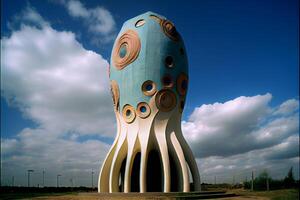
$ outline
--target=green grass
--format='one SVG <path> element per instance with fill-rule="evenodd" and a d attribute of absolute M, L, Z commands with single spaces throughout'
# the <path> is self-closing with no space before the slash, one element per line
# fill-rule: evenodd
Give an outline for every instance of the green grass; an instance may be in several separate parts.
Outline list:
<path fill-rule="evenodd" d="M 299 199 L 299 190 L 295 190 L 289 189 L 291 190 L 285 190 L 281 192 L 280 191 L 276 193 L 274 193 L 274 195 L 270 198 L 273 200 L 294 200 Z"/>
<path fill-rule="evenodd" d="M 0 195 L 0 199 L 3 200 L 18 199 L 22 199 L 38 197 L 45 196 L 60 196 L 73 194 L 77 194 L 78 193 L 67 192 L 64 192 L 60 193 L 1 193 Z"/>
<path fill-rule="evenodd" d="M 232 190 L 232 192 L 238 194 L 242 196 L 257 196 L 270 198 L 272 200 L 298 200 L 299 198 L 299 189 L 282 189 L 280 190 L 262 191 L 252 191 L 254 192 L 247 190 Z"/>
<path fill-rule="evenodd" d="M 233 193 L 240 195 L 240 197 L 245 197 L 249 198 L 262 197 L 267 198 L 273 200 L 295 200 L 299 199 L 299 190 L 295 189 L 284 189 L 280 190 L 264 191 L 256 191 L 252 192 L 248 190 L 240 189 L 235 189 L 227 191 Z M 26 199 L 31 198 L 35 199 L 35 197 L 44 197 L 44 198 L 56 196 L 61 196 L 63 200 L 65 196 L 65 199 L 70 199 L 70 198 L 79 200 L 94 199 L 96 197 L 94 193 L 89 194 L 89 193 L 67 192 L 63 192 L 59 193 L 3 193 L 0 194 L 0 199 L 6 200 L 11 199 Z M 106 199 L 104 194 L 102 199 Z M 137 198 L 133 198 L 138 200 L 138 195 L 137 194 Z M 119 199 L 117 195 L 115 199 Z M 79 195 L 77 194 L 83 194 L 81 195 L 77 196 Z M 125 197 L 122 199 L 126 199 Z M 233 200 L 236 198 L 232 198 Z"/>

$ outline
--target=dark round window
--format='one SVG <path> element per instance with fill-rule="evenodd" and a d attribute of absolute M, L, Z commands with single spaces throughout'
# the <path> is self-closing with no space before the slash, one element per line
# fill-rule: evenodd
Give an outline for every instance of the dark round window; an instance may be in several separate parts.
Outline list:
<path fill-rule="evenodd" d="M 183 55 L 184 55 L 184 49 L 182 48 L 180 48 L 180 54 Z"/>
<path fill-rule="evenodd" d="M 147 83 L 146 88 L 147 91 L 151 91 L 153 87 L 152 84 L 148 84 Z"/>
<path fill-rule="evenodd" d="M 140 109 L 141 112 L 143 113 L 147 111 L 147 108 L 145 106 L 141 106 Z"/>
<path fill-rule="evenodd" d="M 174 66 L 174 62 L 172 56 L 167 56 L 165 59 L 165 64 L 166 66 L 171 68 L 172 67 Z"/>
<path fill-rule="evenodd" d="M 168 74 L 166 74 L 162 79 L 162 83 L 164 87 L 172 87 L 173 86 L 173 82 L 171 76 Z"/>
<path fill-rule="evenodd" d="M 167 76 L 168 77 L 164 77 L 163 80 L 163 84 L 166 85 L 170 85 L 172 82 L 171 78 Z"/>
<path fill-rule="evenodd" d="M 185 90 L 187 89 L 187 84 L 188 86 L 187 80 L 183 80 L 181 84 L 181 88 Z"/>
<path fill-rule="evenodd" d="M 126 111 L 126 116 L 130 116 L 131 115 L 131 111 L 129 110 Z"/>
<path fill-rule="evenodd" d="M 145 20 L 143 19 L 141 19 L 137 21 L 135 25 L 136 27 L 140 27 L 144 25 L 145 24 Z"/>
<path fill-rule="evenodd" d="M 126 44 L 122 44 L 119 51 L 119 55 L 122 59 L 123 58 L 126 56 L 127 52 L 127 45 Z"/>

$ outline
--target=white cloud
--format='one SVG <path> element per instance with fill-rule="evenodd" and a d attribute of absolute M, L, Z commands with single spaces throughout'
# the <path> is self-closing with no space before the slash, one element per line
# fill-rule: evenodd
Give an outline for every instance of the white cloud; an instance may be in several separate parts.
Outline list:
<path fill-rule="evenodd" d="M 34 10 L 35 9 L 31 7 L 27 7 L 23 12 L 21 16 L 18 17 L 21 17 L 23 21 L 31 22 L 38 25 L 45 26 L 49 25 L 49 23 L 43 19 L 43 17 L 38 13 Z"/>
<path fill-rule="evenodd" d="M 287 172 L 289 167 L 293 166 L 296 174 L 299 174 L 299 149 L 299 116 L 297 100 L 292 99 L 282 103 L 279 107 L 274 109 L 269 106 L 272 96 L 268 94 L 249 97 L 239 97 L 233 100 L 223 103 L 216 103 L 202 106 L 195 108 L 188 121 L 182 121 L 184 135 L 191 146 L 194 153 L 197 158 L 200 173 L 202 173 L 204 182 L 214 182 L 214 176 L 217 176 L 219 181 L 232 183 L 234 176 L 237 182 L 245 180 L 245 176 L 250 176 L 253 169 L 257 174 L 265 169 L 275 178 L 282 178 Z"/>
<path fill-rule="evenodd" d="M 299 108 L 299 100 L 294 99 L 290 99 L 286 101 L 279 106 L 279 108 L 274 111 L 274 115 L 287 115 L 292 113 L 298 110 Z"/>
<path fill-rule="evenodd" d="M 277 160 L 286 159 L 292 158 L 299 157 L 299 136 L 297 135 L 293 135 L 282 141 L 283 142 L 271 148 L 271 151 L 269 151 L 265 153 L 265 157 L 269 159 L 273 159 Z"/>
<path fill-rule="evenodd" d="M 94 43 L 100 42 L 105 43 L 112 41 L 115 37 L 116 24 L 112 15 L 109 11 L 103 7 L 98 6 L 98 7 L 90 9 L 86 8 L 80 1 L 76 0 L 72 0 L 68 1 L 64 1 L 63 3 L 66 7 L 70 16 L 83 19 L 85 23 L 88 27 L 88 30 L 94 35 L 92 39 Z M 99 38 L 99 35 L 103 37 Z"/>
<path fill-rule="evenodd" d="M 77 179 L 77 185 L 90 185 L 90 171 L 94 168 L 96 181 L 100 165 L 106 155 L 109 145 L 98 140 L 87 139 L 93 135 L 104 137 L 115 137 L 115 119 L 113 113 L 113 107 L 109 91 L 108 76 L 107 72 L 108 62 L 100 55 L 92 51 L 86 50 L 75 38 L 74 33 L 66 31 L 56 31 L 33 8 L 28 7 L 16 20 L 21 20 L 21 29 L 12 30 L 11 36 L 1 38 L 1 95 L 7 100 L 9 104 L 20 109 L 23 114 L 37 124 L 37 128 L 25 128 L 16 136 L 9 139 L 5 138 L 1 140 L 1 168 L 5 184 L 14 175 L 16 185 L 26 185 L 26 169 L 35 169 L 33 176 L 37 176 L 33 180 L 35 185 L 41 184 L 41 169 L 46 169 L 48 178 L 45 184 L 54 186 L 56 182 L 56 173 L 63 173 L 62 181 L 63 185 L 70 185 L 68 179 L 72 177 Z"/>
<path fill-rule="evenodd" d="M 21 28 L 13 31 L 10 36 L 1 39 L 1 93 L 7 101 L 21 110 L 26 117 L 36 122 L 37 128 L 25 128 L 16 136 L 9 139 L 5 138 L 1 140 L 1 151 L 3 179 L 5 184 L 14 174 L 16 185 L 26 185 L 27 176 L 26 170 L 31 168 L 35 170 L 33 174 L 33 185 L 41 184 L 42 169 L 46 169 L 46 185 L 55 185 L 58 172 L 62 174 L 62 184 L 68 186 L 72 177 L 78 185 L 90 185 L 91 168 L 95 170 L 95 181 L 101 163 L 110 145 L 94 139 L 82 139 L 82 137 L 92 138 L 90 136 L 115 137 L 115 121 L 112 103 L 109 93 L 107 70 L 108 62 L 95 52 L 84 49 L 72 32 L 54 30 L 46 20 L 32 8 L 27 8 L 18 19 L 22 22 Z M 299 175 L 299 152 L 297 146 L 299 139 L 299 101 L 291 98 L 274 109 L 269 106 L 272 97 L 271 93 L 250 97 L 240 97 L 224 103 L 215 103 L 201 106 L 196 108 L 188 120 L 182 123 L 185 135 L 195 154 L 203 181 L 213 182 L 215 174 L 220 180 L 231 182 L 234 175 L 236 180 L 244 180 L 245 175 L 249 177 L 252 170 L 256 171 L 268 169 L 274 177 L 283 177 L 291 165 Z M 101 16 L 96 9 L 87 9 L 78 1 L 69 1 L 74 3 L 69 9 L 71 15 L 85 19 L 86 15 Z M 99 27 L 94 27 L 105 36 L 105 30 L 109 30 L 103 22 Z M 105 12 L 101 11 L 105 17 Z"/>
<path fill-rule="evenodd" d="M 84 7 L 80 1 L 79 1 L 72 0 L 67 3 L 67 7 L 70 15 L 74 17 L 83 17 L 85 18 L 90 16 L 90 14 L 88 10 Z"/>
<path fill-rule="evenodd" d="M 299 131 L 298 115 L 294 115 L 280 118 L 275 118 L 269 119 L 273 110 L 268 105 L 272 97 L 270 94 L 266 94 L 249 97 L 239 97 L 233 100 L 223 103 L 216 103 L 195 108 L 188 121 L 184 121 L 182 124 L 185 135 L 187 139 L 195 150 L 195 154 L 199 157 L 218 156 L 227 156 L 250 151 L 256 149 L 266 148 L 277 144 L 287 137 L 293 134 L 297 134 Z"/>
<path fill-rule="evenodd" d="M 197 161 L 200 174 L 202 178 L 202 182 L 210 183 L 214 183 L 214 178 L 216 175 L 217 183 L 232 183 L 234 180 L 236 184 L 237 183 L 242 182 L 246 180 L 250 180 L 252 171 L 253 171 L 255 177 L 265 170 L 269 173 L 272 178 L 277 179 L 281 179 L 286 176 L 290 167 L 293 167 L 295 177 L 299 177 L 299 157 L 286 158 L 276 159 L 269 159 L 268 156 L 273 151 L 273 147 L 270 148 L 255 150 L 246 153 L 229 156 L 228 157 L 212 156 L 205 158 L 198 158 Z"/>
<path fill-rule="evenodd" d="M 6 181 L 11 180 L 11 176 L 15 176 L 15 185 L 27 185 L 26 176 L 24 177 L 28 169 L 32 169 L 36 172 L 33 173 L 32 184 L 36 186 L 42 183 L 42 170 L 46 170 L 46 186 L 56 186 L 56 174 L 62 174 L 61 185 L 70 186 L 69 178 L 76 178 L 77 186 L 83 185 L 90 186 L 91 182 L 91 170 L 93 169 L 95 173 L 94 180 L 95 180 L 94 185 L 95 185 L 100 166 L 105 156 L 108 151 L 109 145 L 97 140 L 88 140 L 83 142 L 79 142 L 67 140 L 53 136 L 53 132 L 48 131 L 44 129 L 32 129 L 26 128 L 14 139 L 7 139 L 1 142 L 2 146 L 1 149 L 3 153 L 1 157 L 2 169 L 3 175 L 2 180 Z"/>
<path fill-rule="evenodd" d="M 16 147 L 17 147 L 17 143 L 18 143 L 16 139 L 1 139 L 1 152 L 6 155 L 14 152 Z"/>
<path fill-rule="evenodd" d="M 77 42 L 73 33 L 64 31 L 60 32 L 53 29 L 49 26 L 45 26 L 40 29 L 31 26 L 23 25 L 20 30 L 14 31 L 10 37 L 1 39 L 2 47 L 1 61 L 2 71 L 2 88 L 4 96 L 8 101 L 13 101 L 25 114 L 43 127 L 50 130 L 70 131 L 77 132 L 81 134 L 102 134 L 112 136 L 114 135 L 114 119 L 111 99 L 109 93 L 109 87 L 107 74 L 108 62 L 95 52 L 84 49 L 81 44 Z"/>

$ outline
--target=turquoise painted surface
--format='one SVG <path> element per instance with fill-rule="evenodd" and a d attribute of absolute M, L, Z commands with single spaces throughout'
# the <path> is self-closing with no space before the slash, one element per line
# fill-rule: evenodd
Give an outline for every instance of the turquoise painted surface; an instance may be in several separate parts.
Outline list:
<path fill-rule="evenodd" d="M 158 22 L 149 15 L 155 15 L 162 19 L 166 18 L 153 12 L 147 12 L 125 22 L 118 35 L 116 41 L 118 40 L 123 33 L 130 29 L 136 31 L 139 36 L 141 44 L 141 49 L 137 58 L 123 69 L 119 70 L 113 65 L 113 61 L 111 59 L 110 72 L 110 79 L 118 82 L 120 93 L 120 110 L 122 110 L 124 105 L 129 104 L 135 108 L 139 102 L 149 102 L 151 97 L 144 95 L 141 88 L 143 83 L 147 80 L 152 80 L 156 85 L 158 91 L 163 89 L 162 81 L 162 77 L 167 74 L 171 75 L 174 85 L 172 89 L 175 93 L 178 101 L 179 96 L 176 87 L 176 81 L 178 76 L 183 72 L 188 76 L 188 66 L 187 57 L 183 41 L 180 36 L 179 41 L 174 41 L 166 35 Z M 171 68 L 165 67 L 165 58 L 168 56 L 172 56 L 174 61 L 175 66 Z M 145 19 L 145 23 L 143 26 L 135 27 L 136 22 L 141 19 Z M 184 53 L 179 52 L 182 47 Z M 113 49 L 114 50 L 116 42 L 115 43 Z"/>

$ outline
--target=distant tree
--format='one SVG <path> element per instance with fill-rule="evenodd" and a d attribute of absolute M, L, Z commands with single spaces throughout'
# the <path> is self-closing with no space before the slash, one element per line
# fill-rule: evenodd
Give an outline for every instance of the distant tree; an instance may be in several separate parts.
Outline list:
<path fill-rule="evenodd" d="M 293 168 L 292 166 L 289 170 L 287 175 L 284 179 L 284 184 L 286 188 L 290 188 L 295 186 L 295 181 L 293 173 Z"/>
<path fill-rule="evenodd" d="M 291 167 L 288 172 L 287 176 L 284 177 L 284 179 L 273 179 L 268 175 L 267 171 L 263 171 L 263 172 L 259 174 L 259 176 L 254 179 L 254 190 L 266 190 L 267 188 L 267 180 L 269 184 L 269 189 L 271 190 L 287 188 L 300 188 L 300 184 L 299 180 L 295 180 L 293 172 L 293 167 Z M 251 189 L 251 180 L 249 181 L 244 182 L 244 188 L 247 189 Z"/>
<path fill-rule="evenodd" d="M 255 189 L 258 190 L 267 190 L 267 182 L 271 182 L 272 180 L 269 176 L 268 172 L 265 169 L 262 173 L 261 172 L 257 178 L 256 177 L 254 181 Z"/>
<path fill-rule="evenodd" d="M 258 179 L 260 179 L 264 181 L 268 179 L 269 177 L 268 173 L 265 169 L 263 172 L 259 174 Z"/>

